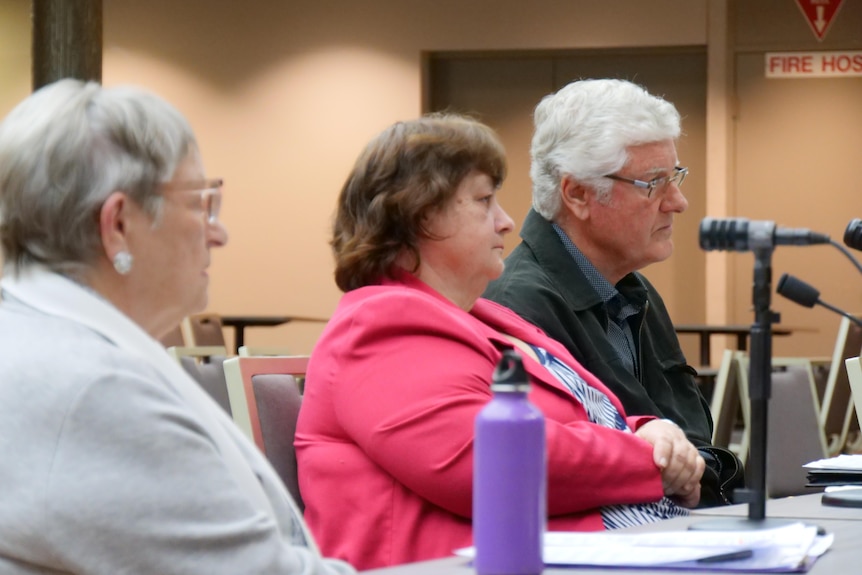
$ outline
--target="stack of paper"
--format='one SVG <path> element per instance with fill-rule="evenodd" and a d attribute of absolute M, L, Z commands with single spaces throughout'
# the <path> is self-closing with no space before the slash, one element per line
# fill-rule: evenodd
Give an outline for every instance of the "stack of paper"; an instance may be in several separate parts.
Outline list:
<path fill-rule="evenodd" d="M 836 457 L 814 461 L 803 466 L 808 472 L 807 477 L 809 486 L 858 485 L 862 485 L 862 455 L 840 455 Z"/>
<path fill-rule="evenodd" d="M 631 534 L 611 531 L 601 532 L 549 532 L 545 534 L 543 556 L 545 565 L 621 567 L 637 567 L 669 569 L 700 569 L 704 570 L 794 572 L 806 571 L 813 564 L 814 560 L 828 549 L 833 539 L 832 534 L 818 537 L 816 527 L 797 523 L 773 529 L 741 531 L 684 531 Z M 459 555 L 473 557 L 476 549 L 471 548 L 455 551 Z"/>

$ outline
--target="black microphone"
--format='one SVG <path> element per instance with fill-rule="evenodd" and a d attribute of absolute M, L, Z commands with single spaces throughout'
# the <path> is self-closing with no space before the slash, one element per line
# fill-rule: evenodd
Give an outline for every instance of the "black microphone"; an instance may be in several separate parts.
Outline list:
<path fill-rule="evenodd" d="M 862 327 L 862 321 L 848 313 L 819 299 L 820 291 L 809 284 L 791 275 L 784 273 L 780 278 L 776 289 L 778 293 L 796 303 L 805 307 L 812 308 L 816 305 L 820 305 L 848 319 L 861 327 Z"/>
<path fill-rule="evenodd" d="M 707 217 L 702 220 L 699 231 L 699 243 L 701 248 L 705 250 L 722 250 L 745 251 L 767 248 L 772 248 L 778 245 L 810 245 L 830 243 L 830 237 L 804 228 L 784 228 L 776 226 L 775 222 L 769 221 L 751 221 L 745 218 L 734 218 L 720 219 Z"/>
<path fill-rule="evenodd" d="M 857 218 L 850 221 L 845 231 L 843 239 L 845 245 L 858 250 L 862 250 L 862 219 Z"/>

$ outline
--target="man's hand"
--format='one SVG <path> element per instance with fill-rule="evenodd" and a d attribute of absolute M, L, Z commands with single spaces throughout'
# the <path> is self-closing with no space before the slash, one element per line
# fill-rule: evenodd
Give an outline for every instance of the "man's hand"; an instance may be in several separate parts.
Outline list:
<path fill-rule="evenodd" d="M 635 434 L 653 445 L 653 455 L 656 466 L 660 469 L 665 495 L 671 497 L 680 505 L 691 508 L 696 506 L 700 499 L 700 480 L 706 464 L 695 447 L 687 439 L 681 429 L 670 421 L 654 420 L 640 427 Z"/>

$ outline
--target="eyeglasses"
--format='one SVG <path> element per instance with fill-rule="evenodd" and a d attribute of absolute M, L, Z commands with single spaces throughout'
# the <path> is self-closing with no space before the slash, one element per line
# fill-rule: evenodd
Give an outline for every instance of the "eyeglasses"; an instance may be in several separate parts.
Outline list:
<path fill-rule="evenodd" d="M 688 168 L 676 166 L 672 175 L 658 177 L 648 181 L 627 178 L 613 174 L 603 176 L 606 178 L 631 184 L 639 188 L 647 190 L 647 198 L 651 198 L 656 190 L 664 191 L 672 182 L 680 188 L 688 173 Z"/>
<path fill-rule="evenodd" d="M 161 185 L 161 189 L 166 192 L 194 192 L 200 194 L 201 203 L 202 209 L 209 224 L 217 224 L 222 202 L 222 190 L 224 183 L 222 178 L 214 179 L 192 182 L 183 182 Z"/>

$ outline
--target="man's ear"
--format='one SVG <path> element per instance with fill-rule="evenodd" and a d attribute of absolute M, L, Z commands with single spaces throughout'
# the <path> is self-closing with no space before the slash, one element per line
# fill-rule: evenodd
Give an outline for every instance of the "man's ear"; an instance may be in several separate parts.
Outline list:
<path fill-rule="evenodd" d="M 112 193 L 103 204 L 99 211 L 99 228 L 104 252 L 108 260 L 112 261 L 116 254 L 122 251 L 128 251 L 127 234 L 131 200 L 125 193 L 117 191 Z"/>
<path fill-rule="evenodd" d="M 560 186 L 561 190 L 561 200 L 567 211 L 575 218 L 579 220 L 588 219 L 592 201 L 590 195 L 592 191 L 568 175 L 564 175 L 561 180 Z"/>

